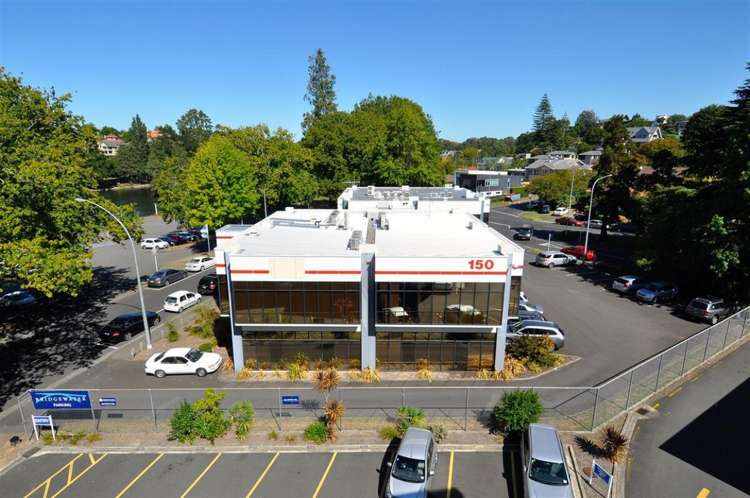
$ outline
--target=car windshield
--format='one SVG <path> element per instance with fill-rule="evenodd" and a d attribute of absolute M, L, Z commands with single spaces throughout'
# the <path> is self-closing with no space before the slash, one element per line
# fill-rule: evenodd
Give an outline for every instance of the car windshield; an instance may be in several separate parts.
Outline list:
<path fill-rule="evenodd" d="M 627 279 L 623 278 L 617 278 L 616 281 L 621 284 L 626 285 L 627 285 L 631 282 Z"/>
<path fill-rule="evenodd" d="M 420 483 L 425 481 L 425 462 L 422 460 L 417 460 L 398 455 L 395 461 L 393 471 L 393 476 L 398 479 L 408 482 Z"/>
<path fill-rule="evenodd" d="M 192 263 L 200 263 L 202 260 L 202 258 L 193 258 L 189 261 Z"/>
<path fill-rule="evenodd" d="M 655 284 L 650 284 L 645 286 L 645 289 L 649 291 L 656 291 L 660 289 L 660 286 Z"/>
<path fill-rule="evenodd" d="M 155 357 L 154 361 L 158 362 L 159 361 L 163 358 L 164 354 L 165 353 L 160 353 Z"/>
<path fill-rule="evenodd" d="M 152 278 L 160 278 L 164 276 L 164 272 L 157 272 L 153 274 L 152 273 Z"/>
<path fill-rule="evenodd" d="M 197 361 L 202 357 L 203 353 L 200 351 L 195 349 L 191 349 L 186 355 L 186 358 L 192 362 L 196 362 Z"/>
<path fill-rule="evenodd" d="M 693 300 L 690 304 L 691 307 L 702 310 L 706 310 L 708 307 L 708 303 L 696 300 Z"/>
<path fill-rule="evenodd" d="M 166 300 L 166 303 L 170 304 L 174 304 L 177 303 L 177 298 L 172 296 L 168 296 Z"/>
<path fill-rule="evenodd" d="M 568 485 L 568 480 L 564 464 L 532 459 L 529 472 L 529 478 L 540 483 L 550 485 Z"/>

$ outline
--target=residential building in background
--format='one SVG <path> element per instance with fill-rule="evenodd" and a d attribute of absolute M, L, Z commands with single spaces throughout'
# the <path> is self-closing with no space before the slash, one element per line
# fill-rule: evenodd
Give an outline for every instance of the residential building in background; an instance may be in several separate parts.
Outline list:
<path fill-rule="evenodd" d="M 591 166 L 578 159 L 573 159 L 569 158 L 565 159 L 553 159 L 546 155 L 546 158 L 537 159 L 525 168 L 526 174 L 526 180 L 530 180 L 538 176 L 542 176 L 553 172 L 574 169 L 591 169 Z"/>
<path fill-rule="evenodd" d="M 148 131 L 147 136 L 148 141 L 151 141 L 156 139 L 162 136 L 163 135 L 162 131 L 158 128 L 156 128 L 153 130 Z"/>
<path fill-rule="evenodd" d="M 640 127 L 628 127 L 627 129 L 630 135 L 631 141 L 635 143 L 648 143 L 654 140 L 663 138 L 661 128 L 658 126 L 642 126 Z"/>
<path fill-rule="evenodd" d="M 494 170 L 498 170 L 505 169 L 511 166 L 513 162 L 514 158 L 511 156 L 505 156 L 501 157 L 484 157 L 480 159 L 477 163 L 477 169 Z"/>
<path fill-rule="evenodd" d="M 240 370 L 248 359 L 264 367 L 303 353 L 311 360 L 338 358 L 347 366 L 414 369 L 418 359 L 427 359 L 433 368 L 464 370 L 490 369 L 502 366 L 504 342 L 503 330 L 508 316 L 516 315 L 523 271 L 524 250 L 469 213 L 412 210 L 300 210 L 288 207 L 251 226 L 231 225 L 217 230 L 216 260 L 222 314 L 230 318 L 235 369 Z"/>
<path fill-rule="evenodd" d="M 117 155 L 119 148 L 125 143 L 123 139 L 116 135 L 106 135 L 98 141 L 98 149 L 100 153 L 106 156 L 113 156 Z"/>
<path fill-rule="evenodd" d="M 587 151 L 579 154 L 578 157 L 584 164 L 588 166 L 592 166 L 596 165 L 599 161 L 603 152 L 601 148 L 598 148 L 593 150 Z"/>
<path fill-rule="evenodd" d="M 519 170 L 496 171 L 492 170 L 483 170 L 465 169 L 454 172 L 454 184 L 459 187 L 481 194 L 491 197 L 510 194 L 512 188 L 519 188 L 524 180 L 523 173 L 519 174 Z"/>
<path fill-rule="evenodd" d="M 578 157 L 574 151 L 554 150 L 547 153 L 546 156 L 552 159 L 575 159 Z"/>

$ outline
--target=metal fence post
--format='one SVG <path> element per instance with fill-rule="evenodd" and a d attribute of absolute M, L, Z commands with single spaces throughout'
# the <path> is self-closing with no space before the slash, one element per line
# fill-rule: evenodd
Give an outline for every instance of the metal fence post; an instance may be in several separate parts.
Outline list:
<path fill-rule="evenodd" d="M 744 319 L 743 321 L 742 332 L 740 336 L 744 336 L 745 332 L 746 327 L 747 329 L 748 316 L 750 316 L 750 311 L 749 313 L 748 308 L 747 307 L 744 311 Z"/>
<path fill-rule="evenodd" d="M 468 431 L 468 417 L 469 395 L 469 387 L 466 387 L 465 398 L 465 404 L 464 431 Z"/>
<path fill-rule="evenodd" d="M 277 423 L 279 426 L 280 430 L 283 430 L 281 426 L 282 411 L 281 398 L 281 388 L 277 388 L 277 393 L 278 413 L 278 418 Z"/>
<path fill-rule="evenodd" d="M 406 406 L 405 390 L 406 389 L 402 387 L 401 390 L 402 397 L 402 401 L 401 406 Z"/>
<path fill-rule="evenodd" d="M 661 354 L 659 358 L 659 364 L 657 370 L 657 375 L 656 379 L 655 392 L 658 391 L 662 364 L 663 360 L 664 354 Z"/>
<path fill-rule="evenodd" d="M 157 417 L 154 404 L 153 402 L 152 391 L 150 388 L 148 390 L 150 405 L 152 413 L 152 417 L 154 422 L 155 430 L 159 430 L 158 429 Z"/>
<path fill-rule="evenodd" d="M 20 415 L 24 431 L 24 433 L 25 437 L 29 437 L 29 433 L 28 433 L 24 415 L 21 403 L 20 400 L 20 396 L 15 399 L 17 400 L 18 408 Z"/>
<path fill-rule="evenodd" d="M 680 376 L 681 378 L 685 371 L 685 370 L 687 354 L 689 347 L 689 338 L 685 343 L 685 350 L 682 365 Z"/>
<path fill-rule="evenodd" d="M 593 430 L 595 427 L 598 402 L 598 400 L 600 388 L 596 387 L 598 388 L 595 388 L 595 396 L 593 410 L 592 417 L 592 421 L 590 430 L 594 431 Z"/>
<path fill-rule="evenodd" d="M 337 389 L 338 391 L 339 398 L 339 402 L 343 407 L 344 405 L 343 394 L 343 390 Z M 337 421 L 339 431 L 343 431 L 343 417 L 339 417 Z"/>
<path fill-rule="evenodd" d="M 631 394 L 632 383 L 634 374 L 634 370 L 631 371 L 631 376 L 630 376 L 626 399 L 625 409 L 626 411 L 629 407 L 629 403 Z"/>
<path fill-rule="evenodd" d="M 708 347 L 709 347 L 711 334 L 711 329 L 714 327 L 711 327 L 707 329 L 707 336 L 708 334 L 706 346 L 704 350 L 704 354 L 703 358 L 701 362 L 702 363 L 706 360 Z"/>
<path fill-rule="evenodd" d="M 94 410 L 94 406 L 93 401 L 89 393 L 90 410 L 92 418 L 93 427 L 95 432 L 98 432 L 98 426 Z"/>
<path fill-rule="evenodd" d="M 725 334 L 724 342 L 723 343 L 722 349 L 723 351 L 726 347 L 726 345 L 730 328 L 732 319 L 732 317 L 728 317 L 730 318 L 727 321 L 727 326 Z"/>

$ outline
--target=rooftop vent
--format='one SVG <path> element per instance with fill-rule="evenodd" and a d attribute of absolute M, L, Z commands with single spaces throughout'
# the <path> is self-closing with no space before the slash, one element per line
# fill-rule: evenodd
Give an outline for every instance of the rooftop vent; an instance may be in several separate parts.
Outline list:
<path fill-rule="evenodd" d="M 351 250 L 359 250 L 360 245 L 362 237 L 362 233 L 361 230 L 354 230 L 352 235 L 348 242 L 347 248 Z"/>
<path fill-rule="evenodd" d="M 285 212 L 289 213 L 293 213 L 295 210 L 295 208 L 293 207 L 286 207 L 285 210 Z"/>
<path fill-rule="evenodd" d="M 473 230 L 474 225 L 473 221 L 469 221 L 467 225 L 467 229 L 472 230 Z"/>

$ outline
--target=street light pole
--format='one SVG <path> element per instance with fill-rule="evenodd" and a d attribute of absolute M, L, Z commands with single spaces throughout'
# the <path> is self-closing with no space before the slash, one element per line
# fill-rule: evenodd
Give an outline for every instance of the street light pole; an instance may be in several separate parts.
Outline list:
<path fill-rule="evenodd" d="M 569 212 L 572 206 L 572 201 L 574 182 L 575 172 L 575 168 L 571 168 L 571 184 L 570 188 L 569 201 L 568 210 Z"/>
<path fill-rule="evenodd" d="M 145 306 L 141 283 L 141 277 L 137 259 L 137 255 L 134 242 L 129 232 L 125 226 L 113 213 L 102 206 L 90 200 L 81 198 L 74 199 L 78 202 L 91 204 L 103 210 L 119 224 L 127 236 L 130 242 L 132 253 L 134 259 L 135 269 L 137 276 L 137 288 L 140 301 L 142 317 L 146 340 L 147 350 L 152 348 L 149 326 Z"/>
<path fill-rule="evenodd" d="M 614 175 L 610 174 L 598 178 L 595 180 L 592 186 L 590 198 L 589 208 L 587 220 L 586 229 L 584 249 L 583 255 L 584 261 L 586 260 L 588 244 L 591 217 L 593 202 L 594 191 L 597 183 L 601 180 L 610 177 Z"/>

